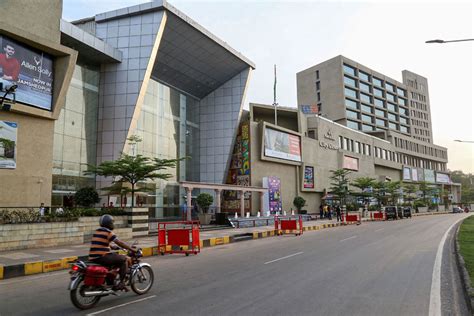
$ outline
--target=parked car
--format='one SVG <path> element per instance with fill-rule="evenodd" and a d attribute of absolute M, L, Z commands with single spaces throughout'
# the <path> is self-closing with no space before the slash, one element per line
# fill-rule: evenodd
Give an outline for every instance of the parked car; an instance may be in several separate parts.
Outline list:
<path fill-rule="evenodd" d="M 453 206 L 453 213 L 463 213 L 463 209 L 459 207 L 455 206 L 454 208 Z"/>
<path fill-rule="evenodd" d="M 398 206 L 397 209 L 397 215 L 398 219 L 402 219 L 404 216 L 404 214 L 403 207 Z"/>
<path fill-rule="evenodd" d="M 392 219 L 396 220 L 398 218 L 397 215 L 397 208 L 394 206 L 386 206 L 384 209 L 384 210 L 386 214 L 386 219 Z"/>
<path fill-rule="evenodd" d="M 403 217 L 405 218 L 409 218 L 407 217 L 411 218 L 412 216 L 412 212 L 411 207 L 403 207 Z"/>

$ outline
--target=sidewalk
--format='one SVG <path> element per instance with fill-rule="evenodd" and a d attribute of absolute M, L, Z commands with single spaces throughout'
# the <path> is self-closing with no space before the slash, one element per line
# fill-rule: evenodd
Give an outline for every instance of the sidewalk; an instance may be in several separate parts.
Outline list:
<path fill-rule="evenodd" d="M 90 245 L 90 243 L 76 245 L 52 247 L 48 248 L 28 249 L 12 251 L 0 252 L 0 280 L 15 277 L 39 273 L 49 272 L 69 268 L 69 264 L 74 261 L 79 257 L 87 257 Z M 201 248 L 209 247 L 242 241 L 275 236 L 275 230 L 273 225 L 265 226 L 234 229 L 225 229 L 200 232 L 200 238 Z M 144 256 L 151 256 L 157 254 L 157 236 L 149 236 L 126 241 L 131 244 L 135 240 L 138 242 L 137 247 L 143 248 Z M 304 231 L 317 230 L 341 225 L 334 220 L 303 221 Z"/>

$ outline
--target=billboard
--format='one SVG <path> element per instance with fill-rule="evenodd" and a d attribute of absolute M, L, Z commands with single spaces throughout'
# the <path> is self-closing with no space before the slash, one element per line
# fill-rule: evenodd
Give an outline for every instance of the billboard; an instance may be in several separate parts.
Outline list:
<path fill-rule="evenodd" d="M 17 123 L 14 122 L 0 121 L 0 169 L 16 169 L 16 160 L 17 152 L 16 154 L 17 140 Z"/>
<path fill-rule="evenodd" d="M 264 152 L 265 156 L 300 162 L 301 162 L 301 144 L 300 137 L 295 135 L 290 134 L 280 131 L 269 128 L 265 128 L 264 133 Z"/>
<path fill-rule="evenodd" d="M 418 169 L 414 168 L 412 170 L 412 180 L 416 182 L 416 181 L 420 181 L 418 179 Z"/>
<path fill-rule="evenodd" d="M 319 107 L 315 104 L 311 105 L 301 105 L 300 108 L 302 113 L 305 114 L 317 114 L 319 113 L 318 108 Z"/>
<path fill-rule="evenodd" d="M 436 176 L 436 182 L 441 183 L 449 183 L 451 182 L 449 174 L 442 173 L 438 173 L 437 171 Z"/>
<path fill-rule="evenodd" d="M 343 159 L 343 168 L 346 169 L 357 171 L 359 170 L 358 159 L 353 157 L 348 156 L 344 156 Z"/>
<path fill-rule="evenodd" d="M 264 211 L 268 211 L 272 214 L 278 213 L 282 211 L 281 188 L 281 181 L 278 177 L 271 176 L 262 178 L 262 186 L 269 189 L 264 195 Z"/>
<path fill-rule="evenodd" d="M 407 180 L 410 181 L 411 179 L 411 168 L 405 167 L 403 167 L 403 180 Z"/>
<path fill-rule="evenodd" d="M 304 171 L 303 186 L 304 188 L 313 189 L 314 187 L 314 168 L 311 166 L 305 166 Z"/>
<path fill-rule="evenodd" d="M 5 36 L 0 35 L 0 81 L 3 85 L 4 89 L 17 84 L 15 95 L 10 94 L 5 97 L 8 99 L 14 99 L 19 102 L 43 109 L 51 111 L 52 107 L 53 72 L 53 57 L 50 55 L 20 43 Z"/>
<path fill-rule="evenodd" d="M 424 178 L 426 182 L 430 182 L 434 183 L 435 181 L 435 174 L 434 170 L 424 169 Z"/>

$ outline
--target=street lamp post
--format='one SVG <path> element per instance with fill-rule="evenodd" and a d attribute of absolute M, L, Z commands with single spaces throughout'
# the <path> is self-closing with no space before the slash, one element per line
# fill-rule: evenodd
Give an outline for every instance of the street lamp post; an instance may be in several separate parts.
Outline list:
<path fill-rule="evenodd" d="M 474 141 L 466 140 L 454 140 L 455 142 L 468 143 L 474 143 Z"/>
<path fill-rule="evenodd" d="M 424 42 L 430 44 L 434 43 L 441 44 L 453 42 L 461 42 L 470 41 L 474 41 L 474 39 L 467 39 L 449 40 L 436 39 L 434 40 L 429 40 Z"/>

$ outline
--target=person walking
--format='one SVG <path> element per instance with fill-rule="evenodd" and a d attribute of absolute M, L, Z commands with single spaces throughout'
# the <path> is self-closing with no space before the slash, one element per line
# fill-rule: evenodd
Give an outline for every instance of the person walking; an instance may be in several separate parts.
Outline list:
<path fill-rule="evenodd" d="M 331 220 L 332 220 L 332 208 L 329 204 L 328 206 L 328 219 Z"/>
<path fill-rule="evenodd" d="M 321 219 L 323 219 L 324 214 L 323 209 L 323 204 L 320 204 L 319 208 L 320 218 Z"/>
<path fill-rule="evenodd" d="M 324 218 L 327 218 L 328 216 L 328 206 L 325 204 L 323 207 Z"/>
<path fill-rule="evenodd" d="M 339 204 L 338 206 L 337 204 L 336 209 L 337 222 L 341 221 L 341 209 Z"/>

